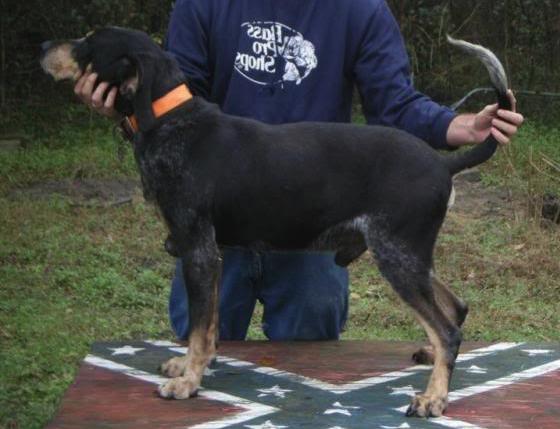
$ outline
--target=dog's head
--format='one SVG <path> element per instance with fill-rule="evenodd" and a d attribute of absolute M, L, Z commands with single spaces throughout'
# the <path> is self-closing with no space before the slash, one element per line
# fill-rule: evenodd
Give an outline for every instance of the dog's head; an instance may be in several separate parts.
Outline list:
<path fill-rule="evenodd" d="M 135 113 L 141 130 L 150 129 L 155 120 L 151 106 L 153 100 L 162 96 L 175 86 L 184 81 L 184 77 L 173 60 L 144 32 L 114 27 L 110 27 L 95 31 L 80 39 L 43 42 L 40 62 L 44 71 L 56 80 L 78 80 L 88 68 L 98 74 L 98 82 L 106 81 L 120 89 L 115 104 L 117 110 L 125 114 Z"/>

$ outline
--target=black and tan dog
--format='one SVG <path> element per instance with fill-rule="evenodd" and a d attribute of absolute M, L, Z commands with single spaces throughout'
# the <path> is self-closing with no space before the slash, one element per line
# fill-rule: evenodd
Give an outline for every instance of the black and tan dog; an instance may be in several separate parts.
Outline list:
<path fill-rule="evenodd" d="M 190 324 L 189 350 L 185 357 L 174 358 L 162 366 L 164 373 L 173 378 L 159 388 L 162 397 L 186 398 L 196 393 L 205 367 L 216 353 L 218 283 L 221 271 L 220 245 L 244 246 L 256 249 L 330 249 L 336 251 L 336 263 L 346 266 L 369 248 L 375 256 L 380 270 L 398 294 L 412 309 L 427 333 L 434 351 L 434 368 L 426 391 L 413 399 L 406 415 L 439 416 L 446 408 L 449 382 L 461 341 L 460 327 L 468 311 L 462 301 L 432 276 L 433 252 L 438 232 L 445 216 L 454 174 L 485 161 L 495 152 L 497 143 L 492 136 L 469 151 L 445 157 L 432 150 L 426 143 L 402 131 L 385 127 L 322 123 L 302 123 L 271 126 L 253 120 L 225 115 L 216 106 L 196 97 L 191 97 L 180 69 L 148 36 L 140 32 L 109 27 L 78 40 L 44 43 L 41 63 L 45 71 L 57 79 L 78 79 L 89 64 L 101 80 L 120 86 L 117 109 L 130 117 L 134 131 L 134 150 L 146 194 L 158 204 L 169 229 L 171 240 L 168 244 L 184 261 L 184 277 L 188 289 Z M 456 45 L 475 55 L 485 63 L 497 92 L 500 109 L 511 109 L 504 70 L 494 54 L 479 46 L 451 40 Z"/>

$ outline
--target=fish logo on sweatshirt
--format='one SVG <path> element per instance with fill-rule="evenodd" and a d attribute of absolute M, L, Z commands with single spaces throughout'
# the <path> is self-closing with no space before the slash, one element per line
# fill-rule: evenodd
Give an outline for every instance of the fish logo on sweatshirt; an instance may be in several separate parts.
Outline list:
<path fill-rule="evenodd" d="M 291 83 L 299 86 L 319 64 L 315 52 L 315 46 L 309 41 L 305 39 L 301 33 L 283 24 L 276 22 L 265 22 L 255 21 L 253 22 L 246 22 L 241 25 L 240 49 L 235 57 L 234 69 L 244 77 L 254 83 L 261 85 L 279 85 L 283 87 L 283 83 Z"/>

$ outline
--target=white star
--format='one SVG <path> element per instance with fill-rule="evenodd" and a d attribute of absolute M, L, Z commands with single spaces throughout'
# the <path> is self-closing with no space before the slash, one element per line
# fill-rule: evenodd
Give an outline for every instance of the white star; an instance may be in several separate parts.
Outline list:
<path fill-rule="evenodd" d="M 531 357 L 542 355 L 551 354 L 554 350 L 533 349 L 532 349 L 528 349 L 530 350 L 521 350 L 526 353 Z"/>
<path fill-rule="evenodd" d="M 407 386 L 400 387 L 394 388 L 395 387 L 390 387 L 393 391 L 394 392 L 390 393 L 391 396 L 396 395 L 404 395 L 414 397 L 417 392 L 419 392 L 419 390 L 414 389 L 413 386 L 409 385 Z"/>
<path fill-rule="evenodd" d="M 340 402 L 334 402 L 332 406 L 336 408 L 327 409 L 324 413 L 325 415 L 340 414 L 348 416 L 352 416 L 351 412 L 348 410 L 353 409 L 359 409 L 362 407 L 354 406 L 345 406 L 340 403 Z"/>
<path fill-rule="evenodd" d="M 272 387 L 267 389 L 255 389 L 259 392 L 262 392 L 257 396 L 260 397 L 265 397 L 269 395 L 272 395 L 279 398 L 285 398 L 285 394 L 288 392 L 292 392 L 292 390 L 284 389 L 280 388 L 279 385 L 276 385 Z"/>
<path fill-rule="evenodd" d="M 112 355 L 134 355 L 139 351 L 144 350 L 144 348 L 135 348 L 131 346 L 127 345 L 122 347 L 116 348 L 108 348 L 113 351 Z"/>
<path fill-rule="evenodd" d="M 352 415 L 349 410 L 343 409 L 327 409 L 324 413 L 325 415 L 340 414 L 348 416 L 352 416 Z"/>
<path fill-rule="evenodd" d="M 485 374 L 489 371 L 485 368 L 482 368 L 475 365 L 470 366 L 472 367 L 466 368 L 466 372 L 468 373 L 477 374 Z"/>
<path fill-rule="evenodd" d="M 408 423 L 404 423 L 399 426 L 381 426 L 382 429 L 409 429 L 411 428 L 409 424 Z"/>
<path fill-rule="evenodd" d="M 334 405 L 332 406 L 347 409 L 359 409 L 362 407 L 356 406 L 345 406 L 340 403 L 340 402 L 336 402 L 332 404 Z"/>
<path fill-rule="evenodd" d="M 264 424 L 258 425 L 245 425 L 246 428 L 255 429 L 279 429 L 288 428 L 288 426 L 279 426 L 275 425 L 269 420 L 267 420 Z"/>

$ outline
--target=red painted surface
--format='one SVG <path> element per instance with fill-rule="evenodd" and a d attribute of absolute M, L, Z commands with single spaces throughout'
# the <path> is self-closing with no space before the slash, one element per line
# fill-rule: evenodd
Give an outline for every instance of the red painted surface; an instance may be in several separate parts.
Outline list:
<path fill-rule="evenodd" d="M 537 377 L 485 393 L 470 397 L 451 403 L 446 413 L 447 417 L 462 420 L 489 429 L 560 429 L 560 370 L 543 376 Z"/>
<path fill-rule="evenodd" d="M 217 418 L 238 413 L 240 409 L 202 398 L 193 398 L 187 401 L 163 400 L 155 395 L 156 385 L 106 370 L 84 364 L 80 369 L 73 385 L 68 389 L 57 416 L 47 427 L 47 429 L 86 429 L 90 428 L 119 429 L 152 429 L 183 428 L 207 421 L 211 418 Z"/>
<path fill-rule="evenodd" d="M 426 343 L 386 341 L 367 342 L 359 341 L 342 341 L 338 342 L 222 342 L 217 353 L 242 360 L 252 362 L 261 366 L 268 366 L 302 375 L 335 384 L 343 384 L 407 368 L 414 365 L 410 356 Z M 469 343 L 461 347 L 461 352 L 465 352 L 488 344 L 474 343 Z"/>

